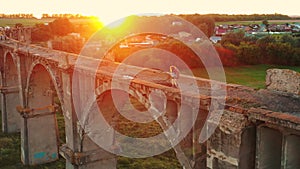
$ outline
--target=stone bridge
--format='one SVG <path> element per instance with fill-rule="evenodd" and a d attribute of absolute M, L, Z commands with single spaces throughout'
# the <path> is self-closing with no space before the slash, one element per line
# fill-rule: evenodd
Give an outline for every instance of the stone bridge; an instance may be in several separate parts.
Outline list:
<path fill-rule="evenodd" d="M 186 168 L 232 169 L 236 168 L 247 169 L 296 169 L 300 167 L 300 96 L 296 95 L 268 90 L 256 90 L 238 85 L 224 84 L 204 79 L 185 76 L 183 83 L 189 83 L 189 80 L 195 80 L 201 94 L 192 93 L 188 91 L 180 93 L 177 88 L 170 86 L 168 73 L 126 65 L 122 65 L 128 74 L 118 77 L 117 86 L 121 86 L 130 79 L 129 95 L 135 98 L 147 108 L 150 108 L 149 94 L 157 90 L 162 91 L 166 96 L 166 115 L 171 122 L 181 117 L 178 123 L 179 132 L 188 124 L 195 121 L 194 125 L 185 138 L 174 147 L 178 161 Z M 120 65 L 114 62 L 102 61 L 102 69 L 92 73 L 88 66 L 83 65 L 75 70 L 74 66 L 77 59 L 77 55 L 26 44 L 12 40 L 0 41 L 0 69 L 1 76 L 0 80 L 2 123 L 2 129 L 4 133 L 21 132 L 21 160 L 26 165 L 35 165 L 54 161 L 62 157 L 66 159 L 66 168 L 101 168 L 105 169 L 116 168 L 117 162 L 117 156 L 105 150 L 93 142 L 86 130 L 95 123 L 91 117 L 87 119 L 86 127 L 80 124 L 78 111 L 87 112 L 92 112 L 95 107 L 102 105 L 104 117 L 109 121 L 114 118 L 117 111 L 113 107 L 111 96 L 111 87 L 115 69 Z M 60 106 L 62 110 L 65 123 L 66 143 L 62 145 L 59 140 L 56 113 L 56 109 Z M 226 103 L 218 102 L 211 104 L 214 98 L 210 95 L 212 84 L 218 84 L 218 88 L 227 90 Z M 84 103 L 89 99 L 81 93 L 93 89 L 98 102 L 89 108 L 76 103 Z M 200 143 L 199 138 L 200 132 L 206 132 L 206 127 L 216 124 L 216 129 L 212 135 L 207 141 Z M 220 111 L 225 109 L 218 125 L 212 118 L 207 119 L 209 111 Z M 105 135 L 105 142 L 112 148 L 117 145 L 114 139 L 114 132 Z M 137 71 L 142 72 L 136 76 L 130 76 L 131 71 Z M 85 58 L 91 63 L 98 59 Z M 78 95 L 74 96 L 74 89 L 79 89 Z M 54 97 L 59 99 L 60 105 L 55 102 Z M 119 92 L 120 97 L 125 93 Z M 73 77 L 76 70 L 77 77 Z M 93 82 L 92 76 L 96 77 Z"/>

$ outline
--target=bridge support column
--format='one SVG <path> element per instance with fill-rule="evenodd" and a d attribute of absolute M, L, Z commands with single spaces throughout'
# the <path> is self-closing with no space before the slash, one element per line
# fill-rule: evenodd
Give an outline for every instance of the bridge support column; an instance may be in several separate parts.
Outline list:
<path fill-rule="evenodd" d="M 300 153 L 300 136 L 292 134 L 288 130 L 281 128 L 280 130 L 273 128 L 273 126 L 269 127 L 264 125 L 258 127 L 257 148 L 258 149 L 257 154 L 257 168 L 267 169 L 271 168 L 278 169 L 289 169 L 300 168 L 300 163 L 299 159 Z"/>
<path fill-rule="evenodd" d="M 255 133 L 256 131 L 254 126 L 250 125 L 250 123 L 244 115 L 238 113 L 225 110 L 219 123 L 217 128 L 207 142 L 208 153 L 207 162 L 207 167 L 210 169 L 228 169 L 226 168 L 235 169 L 239 168 L 248 169 L 253 169 L 255 164 Z"/>
<path fill-rule="evenodd" d="M 200 132 L 203 127 L 204 122 L 206 118 L 207 114 L 201 110 L 196 109 L 191 105 L 185 104 L 181 104 L 180 106 L 181 112 L 179 112 L 179 116 L 180 120 L 179 130 L 180 132 L 184 131 L 190 131 L 187 135 L 180 143 L 181 148 L 182 148 L 185 153 L 186 156 L 188 157 L 191 164 L 192 168 L 196 169 L 197 168 L 206 168 L 206 143 L 200 144 L 199 143 L 199 138 Z M 195 123 L 193 127 L 189 130 L 188 129 L 193 122 L 195 119 Z"/>
<path fill-rule="evenodd" d="M 116 160 L 116 156 L 104 150 L 94 143 L 84 132 L 85 132 L 81 126 L 78 121 L 77 115 L 74 109 L 73 103 L 72 92 L 72 73 L 66 72 L 62 72 L 63 90 L 63 99 L 64 105 L 63 109 L 65 116 L 66 143 L 66 145 L 60 147 L 60 153 L 66 160 L 66 169 L 116 169 L 117 162 Z"/>
<path fill-rule="evenodd" d="M 66 160 L 66 168 L 69 169 L 116 169 L 117 159 L 116 161 L 116 156 L 106 151 L 99 147 L 87 137 L 85 139 L 83 147 L 86 147 L 80 152 L 75 152 L 65 145 L 61 146 L 60 149 L 60 153 Z"/>
<path fill-rule="evenodd" d="M 262 169 L 280 169 L 281 167 L 282 144 L 282 133 L 278 130 L 273 129 L 266 126 L 259 126 L 257 129 L 257 162 L 256 167 Z"/>
<path fill-rule="evenodd" d="M 40 64 L 36 64 L 32 69 L 29 76 L 28 81 L 28 85 L 26 89 L 25 95 L 27 99 L 27 104 L 21 103 L 26 106 L 19 106 L 17 109 L 23 118 L 21 128 L 21 159 L 24 164 L 29 165 L 33 165 L 46 163 L 54 161 L 58 159 L 58 146 L 59 142 L 58 137 L 58 129 L 55 111 L 54 100 L 54 88 L 52 80 L 47 70 Z"/>
<path fill-rule="evenodd" d="M 15 107 L 19 102 L 19 90 L 18 86 L 1 86 L 0 89 L 1 96 L 1 100 L 2 124 L 2 130 L 4 133 L 8 133 L 19 132 L 20 130 L 20 125 L 21 119 Z"/>
<path fill-rule="evenodd" d="M 282 160 L 284 164 L 284 169 L 289 169 L 300 168 L 300 158 L 299 160 L 300 154 L 300 136 L 294 135 L 285 135 L 284 138 L 284 147 L 283 160 Z"/>
<path fill-rule="evenodd" d="M 27 165 L 31 165 L 42 164 L 58 160 L 58 132 L 56 119 L 55 110 L 54 106 L 48 106 L 46 107 L 33 109 L 27 108 L 18 107 L 18 111 L 19 111 L 23 118 L 22 123 L 21 148 L 21 159 L 23 163 Z"/>
<path fill-rule="evenodd" d="M 2 129 L 4 133 L 8 133 L 19 132 L 20 130 L 20 125 L 21 119 L 18 113 L 15 108 L 16 106 L 20 104 L 19 95 L 19 88 L 18 83 L 19 85 L 18 76 L 18 71 L 17 69 L 19 62 L 13 58 L 18 58 L 17 54 L 13 54 L 13 53 L 8 52 L 5 54 L 4 61 L 3 70 L 0 88 L 1 97 L 1 101 L 2 123 Z"/>

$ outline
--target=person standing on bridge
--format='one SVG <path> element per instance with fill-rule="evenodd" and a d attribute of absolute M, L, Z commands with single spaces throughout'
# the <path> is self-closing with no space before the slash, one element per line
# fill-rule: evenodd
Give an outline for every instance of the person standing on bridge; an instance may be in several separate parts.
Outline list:
<path fill-rule="evenodd" d="M 177 79 L 179 79 L 180 72 L 178 68 L 174 66 L 170 66 L 170 70 L 171 80 L 172 87 L 174 87 L 178 88 Z"/>

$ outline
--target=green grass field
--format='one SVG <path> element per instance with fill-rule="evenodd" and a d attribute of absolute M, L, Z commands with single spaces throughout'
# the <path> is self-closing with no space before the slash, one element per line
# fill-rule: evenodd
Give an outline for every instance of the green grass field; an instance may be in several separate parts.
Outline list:
<path fill-rule="evenodd" d="M 20 23 L 24 25 L 25 26 L 33 26 L 38 23 L 45 23 L 53 21 L 53 19 L 6 19 L 0 18 L 0 26 L 5 27 L 3 26 L 7 26 L 14 27 L 16 25 L 14 24 Z"/>
<path fill-rule="evenodd" d="M 267 65 L 253 65 L 249 66 L 229 67 L 225 67 L 224 69 L 226 77 L 226 82 L 229 83 L 237 84 L 246 86 L 254 88 L 265 88 L 265 82 L 266 70 L 271 68 L 290 69 L 295 71 L 300 72 L 300 67 L 285 66 Z M 207 78 L 208 78 L 208 76 L 205 69 L 203 68 L 198 68 L 192 70 L 195 75 L 200 77 Z"/>

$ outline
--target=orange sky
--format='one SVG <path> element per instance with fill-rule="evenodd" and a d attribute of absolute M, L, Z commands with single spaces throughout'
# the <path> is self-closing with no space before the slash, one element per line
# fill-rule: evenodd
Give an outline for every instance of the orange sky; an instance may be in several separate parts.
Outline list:
<path fill-rule="evenodd" d="M 177 14 L 182 13 L 198 13 L 202 14 L 209 13 L 247 14 L 260 13 L 260 14 L 267 13 L 269 14 L 274 13 L 278 13 L 290 15 L 300 15 L 300 0 L 220 0 L 110 0 L 106 1 L 102 0 L 28 0 L 24 1 L 20 0 L 0 0 L 5 2 L 1 4 L 1 8 L 0 13 L 32 13 L 36 16 L 39 16 L 43 13 L 78 13 L 86 15 L 94 15 L 99 17 L 101 21 L 107 24 L 126 16 L 134 14 L 151 13 L 155 13 L 166 14 L 173 13 Z"/>

